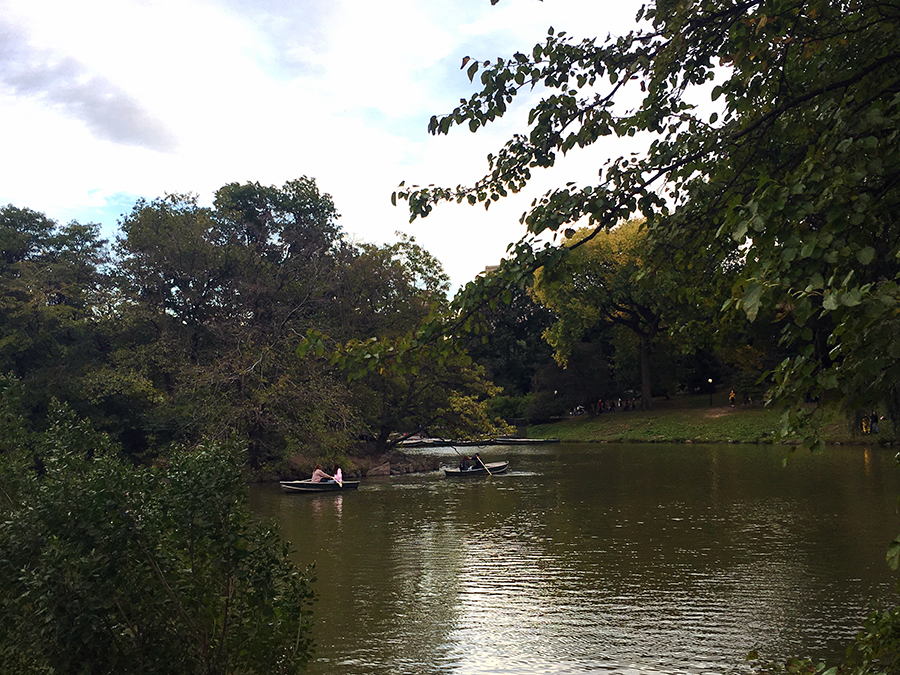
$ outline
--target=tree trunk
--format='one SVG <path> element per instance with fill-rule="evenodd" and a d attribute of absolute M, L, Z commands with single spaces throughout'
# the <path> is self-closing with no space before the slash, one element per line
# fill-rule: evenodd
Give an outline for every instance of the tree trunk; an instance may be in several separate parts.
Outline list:
<path fill-rule="evenodd" d="M 651 341 L 651 337 L 647 335 L 640 335 L 640 341 L 641 363 L 641 389 L 642 393 L 641 400 L 642 410 L 648 410 L 652 409 L 651 363 L 651 350 L 650 345 Z"/>
<path fill-rule="evenodd" d="M 392 429 L 386 426 L 382 426 L 376 439 L 375 447 L 379 453 L 386 452 L 391 447 L 390 440 L 390 436 Z"/>

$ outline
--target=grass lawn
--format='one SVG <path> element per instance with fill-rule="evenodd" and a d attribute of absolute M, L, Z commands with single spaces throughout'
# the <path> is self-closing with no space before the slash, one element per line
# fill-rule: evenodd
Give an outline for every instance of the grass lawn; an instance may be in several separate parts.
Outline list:
<path fill-rule="evenodd" d="M 653 411 L 632 411 L 579 416 L 546 424 L 528 426 L 527 437 L 540 438 L 558 438 L 563 441 L 601 442 L 712 442 L 771 443 L 780 427 L 781 410 L 770 410 L 758 405 L 732 407 L 725 402 L 714 399 L 711 407 L 707 396 L 695 396 L 655 402 Z M 896 440 L 889 423 L 884 422 L 879 436 L 852 435 L 843 416 L 831 415 L 822 429 L 823 438 L 830 443 L 886 443 Z M 787 439 L 781 442 L 790 442 L 798 439 Z"/>

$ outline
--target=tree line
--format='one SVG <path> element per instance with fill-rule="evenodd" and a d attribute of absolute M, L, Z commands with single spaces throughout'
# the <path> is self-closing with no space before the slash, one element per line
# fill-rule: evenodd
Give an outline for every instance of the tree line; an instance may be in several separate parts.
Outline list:
<path fill-rule="evenodd" d="M 61 401 L 109 435 L 135 458 L 152 456 L 169 445 L 239 437 L 247 446 L 247 461 L 256 468 L 284 457 L 289 448 L 314 456 L 340 454 L 355 446 L 385 450 L 404 434 L 420 428 L 468 433 L 492 429 L 480 407 L 493 390 L 482 370 L 461 350 L 437 359 L 420 359 L 416 372 L 406 371 L 400 376 L 384 371 L 351 380 L 313 353 L 298 357 L 297 345 L 312 326 L 335 342 L 404 335 L 446 309 L 449 283 L 438 260 L 407 236 L 387 245 L 350 242 L 342 233 L 333 199 L 319 191 L 313 179 L 300 178 L 280 187 L 230 183 L 216 192 L 213 207 L 201 207 L 193 195 L 172 195 L 138 203 L 121 221 L 119 234 L 113 243 L 102 240 L 98 225 L 58 224 L 28 208 L 0 208 L 0 240 L 4 245 L 0 276 L 0 370 L 22 383 L 22 412 L 36 430 L 43 427 L 53 400 Z"/>
<path fill-rule="evenodd" d="M 29 208 L 0 207 L 1 272 L 0 370 L 22 385 L 21 412 L 34 430 L 43 430 L 54 401 L 62 402 L 114 440 L 136 461 L 152 459 L 167 448 L 235 438 L 247 447 L 247 463 L 256 468 L 276 464 L 292 453 L 317 456 L 383 451 L 413 433 L 463 438 L 488 436 L 510 431 L 503 421 L 541 421 L 592 405 L 600 398 L 637 397 L 648 407 L 654 397 L 701 391 L 734 379 L 756 395 L 772 346 L 760 332 L 727 332 L 732 344 L 714 340 L 709 320 L 722 292 L 699 306 L 678 295 L 679 288 L 702 282 L 644 266 L 647 238 L 635 220 L 591 241 L 563 264 L 540 271 L 529 284 L 508 285 L 506 298 L 479 306 L 468 325 L 452 325 L 458 313 L 448 296 L 449 282 L 438 260 L 405 235 L 392 245 L 351 242 L 343 235 L 336 206 L 308 177 L 275 186 L 228 184 L 217 192 L 211 207 L 200 206 L 194 195 L 171 195 L 138 203 L 121 220 L 115 242 L 104 241 L 97 224 L 59 224 Z M 355 350 L 356 358 L 339 359 L 342 350 Z M 408 341 L 430 329 L 412 349 Z"/>
<path fill-rule="evenodd" d="M 462 125 L 473 132 L 508 112 L 523 92 L 537 92 L 525 130 L 489 156 L 487 173 L 471 187 L 399 186 L 393 200 L 406 200 L 412 219 L 427 216 L 441 201 L 489 205 L 525 187 L 535 171 L 552 168 L 558 157 L 613 137 L 634 139 L 634 150 L 599 167 L 596 180 L 565 184 L 537 199 L 522 217 L 524 233 L 497 270 L 470 282 L 451 300 L 438 262 L 409 238 L 388 246 L 349 243 L 341 234 L 335 205 L 306 177 L 277 188 L 252 184 L 224 186 L 208 209 L 186 194 L 139 203 L 121 222 L 121 235 L 108 250 L 94 225 L 59 225 L 26 208 L 0 210 L 0 372 L 6 373 L 3 423 L 18 452 L 4 454 L 6 521 L 0 524 L 3 551 L 39 535 L 51 521 L 67 532 L 62 515 L 23 507 L 42 495 L 65 447 L 75 448 L 77 457 L 109 454 L 90 433 L 113 439 L 137 470 L 162 448 L 204 447 L 202 439 L 238 441 L 244 462 L 262 467 L 296 446 L 315 454 L 341 451 L 361 442 L 381 449 L 418 430 L 455 437 L 502 429 L 494 414 L 538 419 L 629 387 L 648 405 L 654 397 L 730 378 L 764 388 L 767 401 L 786 406 L 785 431 L 801 430 L 810 449 L 822 446 L 816 431 L 826 405 L 854 414 L 879 408 L 895 423 L 900 413 L 900 234 L 896 215 L 900 189 L 900 11 L 895 3 L 875 0 L 660 0 L 643 5 L 626 35 L 578 39 L 551 28 L 543 42 L 504 58 L 463 58 L 462 67 L 476 90 L 452 112 L 431 118 L 430 132 L 443 135 Z M 34 546 L 23 564 L 4 556 L 4 626 L 36 609 L 61 608 L 53 587 L 21 573 L 46 547 Z M 897 668 L 896 611 L 872 615 L 843 672 L 880 672 Z M 150 642 L 114 591 L 96 612 L 134 649 Z M 161 607 L 178 608 L 160 558 L 137 536 L 132 546 L 134 564 L 156 566 Z M 0 643 L 0 656 L 28 661 L 38 642 Z M 184 658 L 209 659 L 214 652 L 204 630 L 192 630 L 199 637 Z M 247 540 L 220 528 L 237 562 Z M 112 516 L 86 503 L 87 523 Z M 887 552 L 895 569 L 900 561 L 900 539 Z M 20 594 L 15 578 L 32 579 L 34 589 Z M 58 629 L 63 623 L 38 625 L 36 636 Z M 789 669 L 822 670 L 811 663 L 791 663 Z M 172 478 L 146 489 L 162 495 Z M 191 551 L 195 543 L 182 540 L 172 550 Z M 302 662 L 303 644 L 287 660 Z M 127 503 L 131 490 L 108 501 Z"/>

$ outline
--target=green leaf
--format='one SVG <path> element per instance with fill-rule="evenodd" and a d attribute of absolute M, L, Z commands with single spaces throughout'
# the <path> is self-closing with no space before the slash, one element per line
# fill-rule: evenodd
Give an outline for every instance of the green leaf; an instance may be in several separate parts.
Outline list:
<path fill-rule="evenodd" d="M 896 571 L 900 565 L 900 536 L 890 543 L 886 555 L 886 560 L 888 565 L 891 569 Z"/>
<path fill-rule="evenodd" d="M 874 248 L 870 246 L 868 246 L 858 251 L 856 255 L 857 259 L 860 263 L 864 265 L 868 265 L 875 258 L 876 252 Z"/>
<path fill-rule="evenodd" d="M 756 282 L 751 282 L 744 291 L 743 298 L 743 304 L 744 310 L 749 321 L 754 321 L 760 308 L 762 296 L 764 289 L 762 285 Z"/>
<path fill-rule="evenodd" d="M 474 77 L 478 70 L 480 64 L 476 59 L 469 67 L 467 71 L 467 75 L 470 82 L 474 80 Z"/>
<path fill-rule="evenodd" d="M 862 291 L 858 288 L 854 288 L 841 295 L 841 304 L 849 307 L 858 306 L 862 301 Z"/>

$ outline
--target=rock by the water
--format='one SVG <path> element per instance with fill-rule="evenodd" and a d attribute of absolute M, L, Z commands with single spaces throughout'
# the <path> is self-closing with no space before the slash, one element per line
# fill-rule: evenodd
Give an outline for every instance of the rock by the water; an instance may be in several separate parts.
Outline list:
<path fill-rule="evenodd" d="M 389 462 L 378 466 L 374 467 L 365 473 L 367 477 L 376 476 L 391 476 L 391 466 Z"/>

